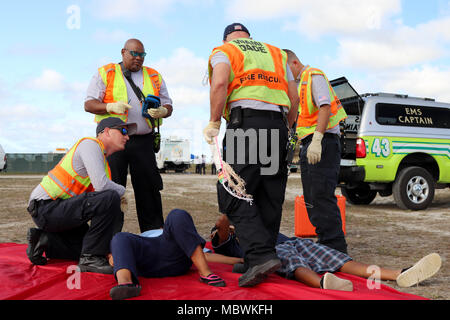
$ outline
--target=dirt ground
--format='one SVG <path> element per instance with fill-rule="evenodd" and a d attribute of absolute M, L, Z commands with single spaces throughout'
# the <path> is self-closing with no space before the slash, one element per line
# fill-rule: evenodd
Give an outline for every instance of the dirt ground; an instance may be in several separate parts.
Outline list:
<path fill-rule="evenodd" d="M 437 300 L 450 300 L 450 270 L 448 266 L 450 255 L 450 190 L 448 189 L 436 190 L 435 200 L 427 210 L 414 212 L 401 210 L 395 204 L 392 196 L 383 198 L 379 196 L 369 205 L 361 206 L 346 204 L 346 229 L 349 254 L 357 261 L 393 268 L 401 268 L 408 267 L 428 253 L 436 252 L 441 255 L 443 262 L 441 270 L 432 278 L 415 287 L 407 288 L 400 288 L 392 281 L 382 282 L 398 290 Z M 165 217 L 173 208 L 185 209 L 192 215 L 198 231 L 207 240 L 209 232 L 218 216 L 216 189 L 216 177 L 211 175 L 183 174 L 169 174 L 163 174 L 164 188 L 162 192 L 164 212 Z M 28 198 L 33 188 L 40 182 L 41 176 L 21 176 L 0 174 L 0 242 L 26 243 L 26 231 L 34 225 L 26 210 Z M 302 194 L 300 174 L 296 173 L 289 176 L 280 231 L 289 236 L 294 236 L 294 205 L 295 197 Z M 128 212 L 126 216 L 123 231 L 139 233 L 132 187 L 129 180 L 127 191 L 130 200 Z"/>

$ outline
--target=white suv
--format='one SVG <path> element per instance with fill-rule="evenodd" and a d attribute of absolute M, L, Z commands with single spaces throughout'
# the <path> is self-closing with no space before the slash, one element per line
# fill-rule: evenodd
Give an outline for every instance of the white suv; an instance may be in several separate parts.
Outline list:
<path fill-rule="evenodd" d="M 354 204 L 370 204 L 377 194 L 381 196 L 393 196 L 396 203 L 401 209 L 423 210 L 432 202 L 436 188 L 450 188 L 450 103 L 437 102 L 433 99 L 412 97 L 402 94 L 380 93 L 370 93 L 359 95 L 343 76 L 330 82 L 349 116 L 343 123 L 341 139 L 342 145 L 341 163 L 339 181 L 342 192 L 348 201 Z"/>

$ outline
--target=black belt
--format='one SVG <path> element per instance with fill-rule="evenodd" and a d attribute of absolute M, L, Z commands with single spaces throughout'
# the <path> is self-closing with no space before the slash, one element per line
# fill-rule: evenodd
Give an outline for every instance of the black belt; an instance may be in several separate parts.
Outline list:
<path fill-rule="evenodd" d="M 301 144 L 306 144 L 310 142 L 312 140 L 313 134 L 310 134 L 301 140 Z M 339 136 L 337 134 L 326 132 L 323 137 L 326 138 L 333 138 L 331 139 L 339 138 Z"/>
<path fill-rule="evenodd" d="M 231 117 L 233 117 L 233 112 L 237 112 L 239 109 L 242 113 L 242 117 L 260 117 L 274 119 L 283 119 L 283 115 L 282 113 L 278 111 L 260 110 L 245 108 L 241 109 L 237 107 L 238 108 L 233 108 L 231 111 Z"/>

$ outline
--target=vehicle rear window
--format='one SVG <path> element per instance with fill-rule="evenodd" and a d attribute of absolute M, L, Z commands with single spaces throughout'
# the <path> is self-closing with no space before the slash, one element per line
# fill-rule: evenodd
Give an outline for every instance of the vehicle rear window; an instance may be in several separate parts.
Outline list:
<path fill-rule="evenodd" d="M 417 105 L 407 105 L 383 103 L 376 103 L 376 120 L 379 124 L 384 125 L 420 127 L 445 128 L 450 128 L 450 108 L 433 107 L 429 107 Z"/>
<path fill-rule="evenodd" d="M 330 83 L 348 115 L 355 115 L 360 116 L 364 107 L 364 102 L 353 87 L 352 87 L 348 81 L 345 77 L 342 77 L 337 79 L 331 80 Z"/>

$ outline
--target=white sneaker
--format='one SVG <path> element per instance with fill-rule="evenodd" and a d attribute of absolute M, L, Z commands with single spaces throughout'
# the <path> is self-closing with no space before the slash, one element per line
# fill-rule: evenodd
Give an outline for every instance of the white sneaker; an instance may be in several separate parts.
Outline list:
<path fill-rule="evenodd" d="M 342 279 L 338 277 L 331 273 L 328 272 L 324 274 L 322 282 L 322 288 L 325 289 L 335 290 L 346 291 L 353 291 L 353 285 L 351 281 L 350 280 Z"/>
<path fill-rule="evenodd" d="M 415 264 L 410 268 L 403 272 L 398 276 L 396 280 L 397 284 L 401 287 L 409 287 L 419 283 L 429 278 L 435 274 L 439 270 L 441 266 L 441 258 L 438 253 L 433 253 L 424 257 Z"/>

